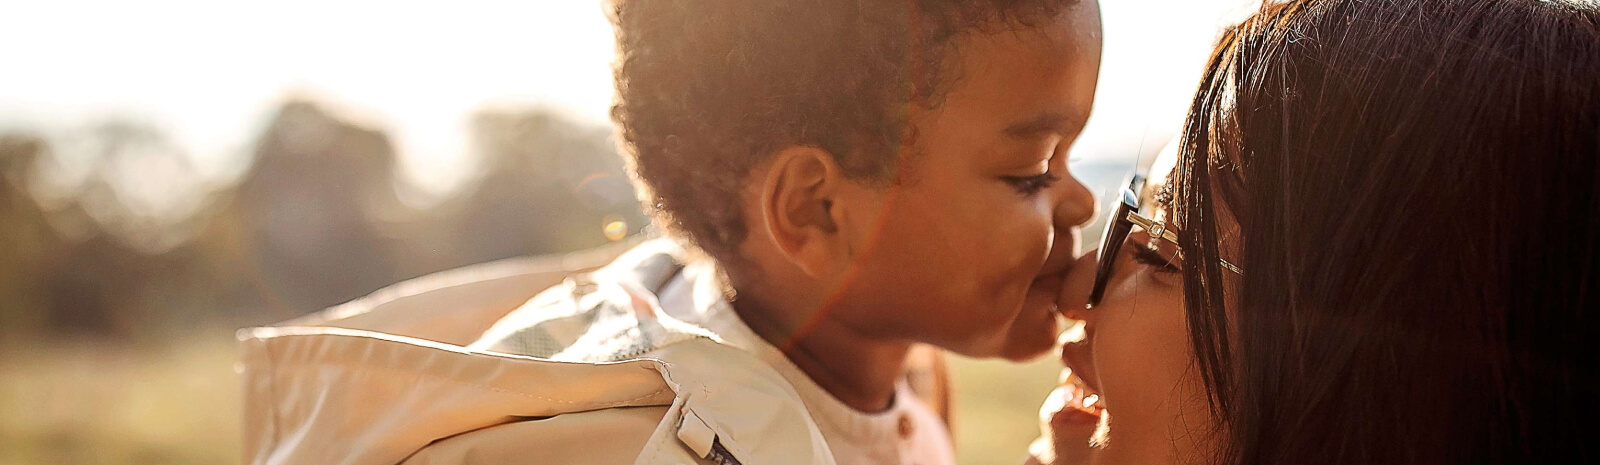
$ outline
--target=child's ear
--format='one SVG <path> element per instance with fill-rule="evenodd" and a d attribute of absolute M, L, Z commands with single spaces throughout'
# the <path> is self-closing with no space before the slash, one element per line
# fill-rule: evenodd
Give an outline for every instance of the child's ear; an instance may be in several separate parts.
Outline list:
<path fill-rule="evenodd" d="M 791 146 L 776 153 L 762 183 L 759 209 L 767 232 L 782 253 L 809 276 L 821 277 L 838 273 L 847 268 L 851 258 L 849 239 L 842 229 L 848 226 L 839 201 L 850 182 L 831 155 L 818 147 Z"/>

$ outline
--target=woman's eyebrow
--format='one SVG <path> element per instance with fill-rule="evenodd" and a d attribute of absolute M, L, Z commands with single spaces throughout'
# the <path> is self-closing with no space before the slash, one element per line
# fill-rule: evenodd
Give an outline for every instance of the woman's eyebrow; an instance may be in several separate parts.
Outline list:
<path fill-rule="evenodd" d="M 1016 138 L 1025 138 L 1047 133 L 1066 135 L 1084 118 L 1076 118 L 1069 114 L 1056 111 L 1047 111 L 1029 119 L 1011 124 L 1002 131 L 1009 136 Z"/>

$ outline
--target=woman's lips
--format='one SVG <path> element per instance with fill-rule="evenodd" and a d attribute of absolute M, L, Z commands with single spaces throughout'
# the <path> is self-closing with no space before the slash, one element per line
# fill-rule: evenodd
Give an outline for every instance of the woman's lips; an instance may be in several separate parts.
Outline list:
<path fill-rule="evenodd" d="M 1094 329 L 1087 320 L 1077 320 L 1072 317 L 1086 317 L 1085 310 L 1094 275 L 1098 262 L 1096 254 L 1091 253 L 1078 258 L 1073 265 L 1062 285 L 1062 291 L 1058 300 L 1058 306 L 1064 316 L 1071 325 L 1059 337 L 1057 341 L 1062 362 L 1076 374 L 1091 390 L 1100 391 L 1095 369 L 1092 344 Z"/>
<path fill-rule="evenodd" d="M 1063 376 L 1060 386 L 1049 395 L 1041 409 L 1042 412 L 1052 412 L 1048 420 L 1051 424 L 1062 425 L 1090 425 L 1098 423 L 1102 408 L 1099 402 L 1099 396 L 1083 385 L 1081 378 L 1077 378 L 1069 372 Z"/>
<path fill-rule="evenodd" d="M 1099 388 L 1092 360 L 1092 346 L 1089 342 L 1090 329 L 1080 323 L 1062 334 L 1061 360 L 1068 368 L 1072 370 L 1073 376 L 1081 380 L 1090 390 L 1098 392 Z"/>

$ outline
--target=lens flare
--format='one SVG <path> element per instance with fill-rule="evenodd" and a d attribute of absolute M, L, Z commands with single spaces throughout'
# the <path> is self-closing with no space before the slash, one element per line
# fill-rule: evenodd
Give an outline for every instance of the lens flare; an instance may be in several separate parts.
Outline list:
<path fill-rule="evenodd" d="M 628 227 L 625 220 L 618 218 L 610 218 L 603 224 L 602 232 L 607 239 L 614 242 L 626 238 L 628 231 Z"/>

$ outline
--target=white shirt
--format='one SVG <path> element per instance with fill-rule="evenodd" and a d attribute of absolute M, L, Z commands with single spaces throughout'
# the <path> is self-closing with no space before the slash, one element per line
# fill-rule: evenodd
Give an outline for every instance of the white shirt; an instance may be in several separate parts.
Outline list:
<path fill-rule="evenodd" d="M 952 442 L 944 423 L 937 414 L 919 400 L 903 380 L 897 384 L 895 397 L 889 409 L 875 413 L 862 412 L 845 404 L 819 386 L 780 351 L 751 330 L 724 299 L 713 268 L 702 265 L 691 265 L 664 287 L 658 295 L 660 305 L 670 316 L 710 330 L 728 344 L 754 354 L 781 374 L 796 390 L 829 446 L 836 461 L 841 465 L 870 464 L 927 465 L 951 465 L 955 463 Z"/>

